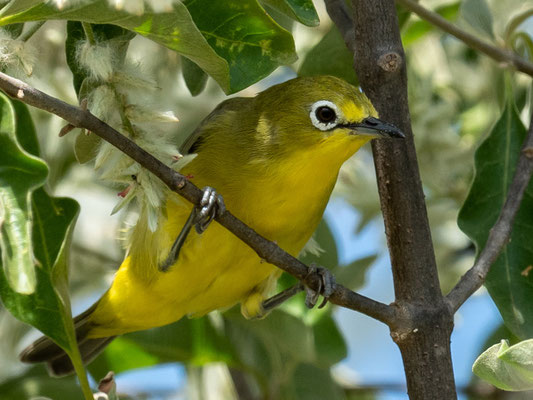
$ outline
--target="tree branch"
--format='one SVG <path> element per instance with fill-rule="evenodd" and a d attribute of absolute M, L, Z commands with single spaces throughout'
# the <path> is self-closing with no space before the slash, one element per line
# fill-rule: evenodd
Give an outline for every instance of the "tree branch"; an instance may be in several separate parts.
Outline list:
<path fill-rule="evenodd" d="M 355 68 L 362 88 L 382 117 L 398 126 L 406 135 L 406 139 L 400 143 L 372 143 L 378 186 L 392 268 L 398 317 L 397 324 L 391 327 L 391 336 L 398 345 L 403 359 L 409 395 L 411 399 L 431 399 L 438 393 L 440 399 L 456 399 L 450 348 L 450 337 L 453 326 L 453 315 L 440 290 L 437 270 L 412 133 L 408 106 L 406 66 L 394 0 L 369 1 L 365 0 L 352 0 L 355 37 Z M 346 29 L 350 24 L 342 24 L 339 29 Z"/>
<path fill-rule="evenodd" d="M 529 62 L 512 52 L 492 45 L 465 31 L 456 26 L 437 14 L 425 8 L 412 0 L 394 0 L 398 3 L 402 5 L 423 19 L 427 21 L 459 39 L 472 48 L 481 52 L 497 61 L 513 67 L 517 70 L 533 77 L 533 64 Z"/>
<path fill-rule="evenodd" d="M 522 202 L 523 196 L 531 178 L 533 171 L 533 116 L 532 118 L 526 139 L 523 145 L 514 176 L 505 201 L 497 221 L 491 229 L 486 243 L 483 249 L 473 267 L 465 273 L 458 283 L 446 297 L 446 298 L 454 312 L 478 289 L 481 287 L 484 282 L 492 264 L 494 263 L 509 240 L 511 233 L 514 220 Z"/>
<path fill-rule="evenodd" d="M 172 190 L 192 203 L 199 206 L 202 195 L 202 191 L 180 174 L 164 164 L 107 124 L 97 118 L 88 111 L 68 104 L 58 99 L 52 97 L 18 80 L 0 72 L 0 89 L 12 97 L 25 103 L 57 115 L 76 127 L 87 129 L 116 147 L 151 172 L 160 179 Z M 307 266 L 283 250 L 275 243 L 267 240 L 234 216 L 228 211 L 216 217 L 217 222 L 234 234 L 255 251 L 262 259 L 282 269 L 297 278 L 307 286 L 315 290 L 319 289 L 319 274 L 310 274 Z M 356 293 L 340 285 L 336 285 L 336 289 L 329 300 L 331 303 L 363 313 L 389 325 L 393 323 L 395 316 L 394 308 Z"/>

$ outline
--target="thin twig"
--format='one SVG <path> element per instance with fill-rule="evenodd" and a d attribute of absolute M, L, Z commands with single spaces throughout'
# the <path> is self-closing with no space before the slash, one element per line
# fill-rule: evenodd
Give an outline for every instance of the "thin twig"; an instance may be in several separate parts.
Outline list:
<path fill-rule="evenodd" d="M 473 267 L 465 273 L 458 283 L 446 297 L 446 298 L 454 312 L 483 284 L 491 266 L 496 260 L 505 246 L 508 242 L 511 234 L 513 223 L 520 206 L 525 191 L 531 179 L 533 171 L 533 118 L 532 118 L 526 139 L 523 145 L 520 157 L 517 164 L 516 171 L 508 191 L 506 200 L 497 221 L 491 229 L 486 243 L 483 249 Z"/>
<path fill-rule="evenodd" d="M 507 66 L 512 66 L 517 70 L 533 77 L 533 64 L 527 61 L 516 54 L 505 49 L 494 46 L 463 30 L 448 21 L 439 15 L 425 8 L 412 0 L 394 0 L 398 3 L 402 5 L 423 19 L 427 21 L 459 39 L 472 48 L 481 52 Z"/>
<path fill-rule="evenodd" d="M 96 134 L 123 152 L 159 178 L 172 190 L 192 203 L 199 206 L 202 196 L 202 192 L 184 176 L 170 168 L 114 129 L 93 115 L 87 110 L 70 105 L 60 100 L 50 96 L 18 80 L 0 72 L 0 88 L 10 96 L 30 105 L 57 115 L 76 127 L 83 128 Z M 314 290 L 318 290 L 320 277 L 316 274 L 310 274 L 307 266 L 283 250 L 275 243 L 267 240 L 227 211 L 215 218 L 218 222 L 252 248 L 259 256 L 267 262 L 277 266 L 295 277 Z M 338 284 L 329 300 L 331 303 L 357 311 L 372 317 L 389 325 L 393 323 L 395 318 L 395 308 L 358 294 Z"/>

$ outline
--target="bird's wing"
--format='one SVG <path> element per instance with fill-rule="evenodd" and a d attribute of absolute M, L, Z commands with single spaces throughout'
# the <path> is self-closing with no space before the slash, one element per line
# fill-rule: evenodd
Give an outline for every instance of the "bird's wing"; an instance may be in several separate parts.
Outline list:
<path fill-rule="evenodd" d="M 203 120 L 182 145 L 180 149 L 181 154 L 190 154 L 195 152 L 198 148 L 202 141 L 202 134 L 205 130 L 204 128 L 209 124 L 215 121 L 218 117 L 227 112 L 232 111 L 240 111 L 254 98 L 244 97 L 235 97 L 226 100 L 221 103 Z"/>

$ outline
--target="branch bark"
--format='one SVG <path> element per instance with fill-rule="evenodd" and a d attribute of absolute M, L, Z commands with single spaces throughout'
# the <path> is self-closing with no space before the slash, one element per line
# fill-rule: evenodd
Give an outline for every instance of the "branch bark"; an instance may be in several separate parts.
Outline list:
<path fill-rule="evenodd" d="M 507 66 L 513 67 L 517 70 L 533 77 L 533 64 L 512 52 L 492 45 L 465 31 L 456 26 L 437 14 L 425 8 L 413 0 L 395 0 L 397 2 L 423 19 L 438 27 L 444 31 L 454 36 L 472 48 L 481 52 L 493 59 L 502 63 Z"/>
<path fill-rule="evenodd" d="M 182 175 L 170 168 L 104 122 L 97 118 L 88 111 L 68 104 L 58 99 L 52 97 L 18 80 L 0 72 L 0 89 L 10 96 L 27 104 L 54 114 L 62 118 L 75 127 L 83 128 L 97 135 L 122 151 L 160 179 L 172 190 L 192 203 L 199 205 L 203 192 Z M 272 242 L 264 238 L 227 211 L 216 217 L 216 221 L 234 234 L 255 251 L 264 260 L 282 269 L 295 277 L 312 289 L 319 290 L 319 274 L 310 274 L 307 266 Z M 389 325 L 393 323 L 395 316 L 394 308 L 356 293 L 340 285 L 336 285 L 335 291 L 329 299 L 331 303 L 363 313 Z"/>
<path fill-rule="evenodd" d="M 457 311 L 462 304 L 483 284 L 492 265 L 496 260 L 505 246 L 509 241 L 515 216 L 520 208 L 524 193 L 531 179 L 533 171 L 533 116 L 532 118 L 526 139 L 523 145 L 515 173 L 504 204 L 497 221 L 491 229 L 486 243 L 473 267 L 465 273 L 458 283 L 446 297 L 453 311 Z"/>
<path fill-rule="evenodd" d="M 406 139 L 400 143 L 372 143 L 381 204 L 391 259 L 397 309 L 400 317 L 391 328 L 391 335 L 400 348 L 404 364 L 409 395 L 411 399 L 434 399 L 437 392 L 439 399 L 455 399 L 456 395 L 450 351 L 450 337 L 453 327 L 453 315 L 440 290 L 438 276 L 412 134 L 407 97 L 407 81 L 405 64 L 394 0 L 369 1 L 363 0 L 352 0 L 355 31 L 355 68 L 363 89 L 382 117 L 398 126 L 406 135 Z M 337 25 L 344 37 L 350 24 L 344 22 Z M 341 20 L 335 16 L 337 24 Z M 332 0 L 326 0 L 331 6 Z"/>

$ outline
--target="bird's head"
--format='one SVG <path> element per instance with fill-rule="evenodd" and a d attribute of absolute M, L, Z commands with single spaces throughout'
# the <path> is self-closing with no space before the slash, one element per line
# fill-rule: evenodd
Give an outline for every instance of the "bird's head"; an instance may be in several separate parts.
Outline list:
<path fill-rule="evenodd" d="M 268 132 L 268 139 L 278 142 L 281 148 L 290 150 L 297 146 L 302 149 L 308 145 L 336 144 L 341 147 L 346 146 L 354 149 L 352 153 L 365 143 L 372 139 L 391 138 L 403 138 L 404 134 L 396 127 L 379 119 L 376 111 L 366 96 L 357 88 L 338 78 L 330 76 L 314 76 L 297 78 L 272 87 L 261 93 L 256 98 L 256 108 L 259 112 L 258 133 Z"/>

